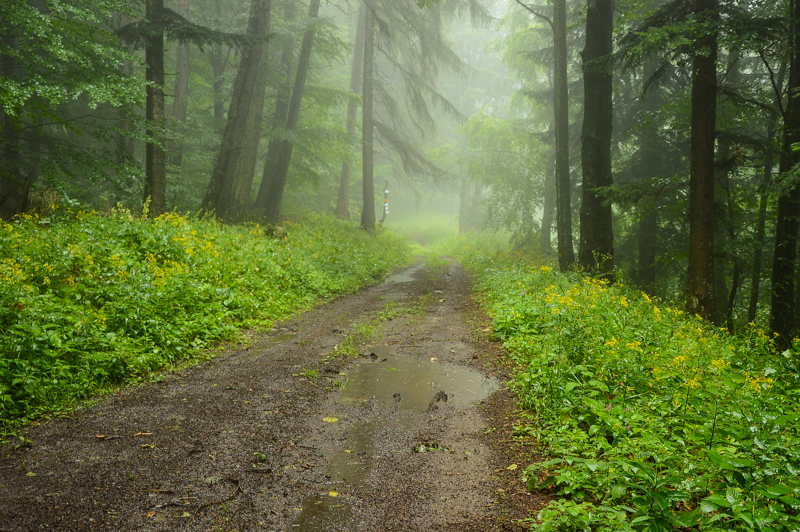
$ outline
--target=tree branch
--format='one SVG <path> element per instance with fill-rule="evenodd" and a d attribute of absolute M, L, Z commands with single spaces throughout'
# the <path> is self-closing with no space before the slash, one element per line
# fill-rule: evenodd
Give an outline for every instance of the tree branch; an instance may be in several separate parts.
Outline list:
<path fill-rule="evenodd" d="M 525 4 L 520 0 L 516 0 L 517 3 L 524 8 L 536 16 L 546 21 L 551 27 L 553 30 L 553 23 L 551 19 L 544 15 L 536 11 L 530 6 Z"/>
<path fill-rule="evenodd" d="M 782 101 L 782 87 L 778 87 L 775 78 L 774 72 L 769 64 L 769 63 L 764 55 L 763 51 L 759 51 L 759 54 L 763 62 L 769 73 L 772 86 L 776 96 L 776 102 L 778 106 L 778 109 L 785 122 L 785 112 Z"/>

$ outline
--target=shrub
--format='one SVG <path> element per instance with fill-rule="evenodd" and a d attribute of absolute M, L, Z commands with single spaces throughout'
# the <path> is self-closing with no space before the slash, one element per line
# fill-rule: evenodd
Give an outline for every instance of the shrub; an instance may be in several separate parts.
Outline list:
<path fill-rule="evenodd" d="M 518 366 L 512 386 L 528 421 L 517 427 L 517 436 L 537 439 L 551 459 L 529 465 L 525 474 L 530 488 L 553 489 L 557 499 L 540 513 L 536 530 L 663 531 L 680 529 L 707 530 L 800 530 L 800 381 L 797 374 L 800 344 L 783 353 L 776 353 L 771 339 L 754 326 L 735 336 L 636 291 L 575 274 L 559 274 L 547 267 L 496 257 L 492 260 L 474 253 L 469 264 L 477 275 L 498 336 Z"/>
<path fill-rule="evenodd" d="M 108 215 L 80 212 L 51 221 L 25 215 L 0 226 L 0 397 L 0 418 L 8 426 L 114 385 L 142 379 L 146 374 L 197 356 L 201 349 L 220 339 L 231 338 L 238 328 L 259 325 L 266 326 L 316 301 L 372 282 L 406 260 L 408 243 L 387 231 L 372 237 L 351 224 L 328 218 L 311 218 L 289 225 L 279 240 L 267 237 L 260 225 L 224 226 L 212 220 L 189 219 L 171 212 L 154 220 L 136 218 L 124 210 L 114 210 Z"/>

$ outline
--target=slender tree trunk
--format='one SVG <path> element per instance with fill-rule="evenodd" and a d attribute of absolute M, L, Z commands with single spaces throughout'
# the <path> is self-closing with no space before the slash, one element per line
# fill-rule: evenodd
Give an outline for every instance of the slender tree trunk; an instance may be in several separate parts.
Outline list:
<path fill-rule="evenodd" d="M 177 69 L 175 81 L 173 108 L 175 123 L 175 134 L 176 140 L 171 143 L 170 164 L 177 167 L 181 166 L 183 147 L 183 135 L 185 131 L 185 122 L 187 115 L 188 103 L 190 59 L 189 55 L 189 42 L 178 43 L 176 63 Z M 189 0 L 178 0 L 178 14 L 189 17 Z"/>
<path fill-rule="evenodd" d="M 773 156 L 771 148 L 767 148 L 765 155 L 763 181 L 760 189 L 759 208 L 757 223 L 750 296 L 748 311 L 748 323 L 754 322 L 756 318 L 758 303 L 760 292 L 760 283 L 762 271 L 763 255 L 763 250 L 765 239 L 766 216 L 769 197 L 767 191 L 772 179 Z M 775 121 L 773 118 L 767 126 L 767 137 L 768 141 L 774 138 L 775 132 Z"/>
<path fill-rule="evenodd" d="M 656 265 L 659 240 L 658 227 L 658 208 L 659 198 L 655 190 L 650 194 L 646 195 L 638 202 L 637 213 L 639 218 L 638 235 L 638 267 L 637 280 L 640 288 L 652 296 L 655 292 L 657 270 Z M 664 163 L 664 154 L 667 150 L 660 138 L 660 126 L 651 120 L 643 129 L 640 136 L 640 165 L 637 173 L 647 181 L 656 179 L 663 171 Z M 646 96 L 642 96 L 642 110 L 649 113 L 657 112 L 663 105 L 664 101 L 657 92 L 653 92 Z M 645 81 L 651 79 L 659 65 L 652 59 L 645 64 L 643 72 Z"/>
<path fill-rule="evenodd" d="M 146 87 L 146 103 L 147 135 L 144 194 L 146 202 L 149 198 L 149 213 L 151 217 L 156 217 L 166 212 L 166 160 L 164 146 L 165 141 L 164 130 L 165 107 L 164 94 L 164 38 L 162 33 L 149 38 L 146 48 L 146 80 L 151 83 Z M 159 16 L 163 9 L 163 0 L 146 0 L 146 18 L 152 20 Z"/>
<path fill-rule="evenodd" d="M 460 191 L 459 228 L 459 233 L 463 234 L 468 232 L 470 227 L 469 219 L 470 209 L 470 198 L 471 182 L 469 178 L 465 176 L 462 180 Z"/>
<path fill-rule="evenodd" d="M 723 208 L 722 212 L 717 212 L 715 235 L 715 291 L 716 313 L 715 324 L 726 324 L 730 332 L 733 332 L 733 313 L 741 277 L 741 262 L 737 253 L 736 222 L 735 213 L 736 205 L 734 201 L 730 176 L 732 170 L 738 163 L 735 149 L 732 140 L 723 138 L 719 142 L 717 159 L 721 162 L 716 169 L 717 177 L 717 190 L 725 191 L 725 201 L 717 201 L 717 209 Z M 741 78 L 739 59 L 742 51 L 735 46 L 728 54 L 726 84 L 736 90 Z M 730 111 L 724 105 L 719 112 L 724 128 L 730 122 Z M 728 291 L 726 270 L 728 263 L 732 263 L 731 287 Z"/>
<path fill-rule="evenodd" d="M 372 8 L 368 6 L 366 12 L 363 74 L 362 151 L 363 196 L 361 218 L 361 227 L 372 234 L 375 230 L 374 167 L 373 95 L 374 45 L 374 21 L 375 15 Z"/>
<path fill-rule="evenodd" d="M 283 77 L 280 90 L 277 96 L 272 123 L 272 137 L 269 143 L 262 174 L 262 178 L 255 204 L 255 210 L 261 210 L 266 206 L 269 190 L 270 180 L 275 173 L 283 144 L 282 140 L 275 138 L 277 133 L 285 128 L 289 112 L 289 103 L 291 95 L 290 82 L 292 78 L 292 70 L 294 59 L 295 42 L 293 36 L 289 35 L 284 39 L 281 55 L 281 63 L 283 70 Z M 283 20 L 288 23 L 294 21 L 296 17 L 296 6 L 294 2 L 286 2 Z"/>
<path fill-rule="evenodd" d="M 361 88 L 361 80 L 363 72 L 364 38 L 364 27 L 366 19 L 366 7 L 363 1 L 359 9 L 356 34 L 354 44 L 354 54 L 352 63 L 350 87 L 351 92 L 358 93 Z M 347 158 L 342 165 L 336 213 L 337 217 L 346 220 L 350 219 L 349 209 L 351 172 L 351 158 Z M 349 99 L 346 124 L 348 142 L 352 142 L 355 135 L 358 103 L 355 97 Z"/>
<path fill-rule="evenodd" d="M 582 53 L 584 85 L 584 120 L 581 138 L 583 179 L 580 221 L 580 240 L 579 261 L 584 270 L 610 274 L 614 266 L 614 253 L 611 205 L 604 201 L 599 188 L 611 186 L 613 182 L 611 166 L 611 140 L 613 113 L 613 92 L 611 66 L 608 62 L 613 51 L 612 39 L 613 35 L 614 0 L 588 0 L 588 7 L 586 27 L 586 46 Z"/>
<path fill-rule="evenodd" d="M 715 314 L 714 289 L 714 232 L 715 216 L 714 193 L 714 159 L 717 85 L 716 76 L 717 39 L 716 32 L 708 32 L 697 39 L 695 49 L 699 52 L 693 60 L 691 131 L 691 157 L 689 211 L 690 239 L 687 296 L 687 311 L 713 321 Z M 717 15 L 717 0 L 696 0 L 696 12 L 711 22 Z"/>
<path fill-rule="evenodd" d="M 759 213 L 757 222 L 750 299 L 748 309 L 748 323 L 752 323 L 756 319 L 758 303 L 760 292 L 760 284 L 762 269 L 767 207 L 769 199 L 767 191 L 772 179 L 772 172 L 774 164 L 774 155 L 771 147 L 777 124 L 777 114 L 780 107 L 780 99 L 777 95 L 774 107 L 776 115 L 771 118 L 767 125 L 766 137 L 768 144 L 764 156 L 764 168 L 763 179 L 759 201 Z M 783 60 L 778 77 L 778 88 L 782 92 L 787 67 L 787 63 Z"/>
<path fill-rule="evenodd" d="M 223 50 L 221 45 L 213 45 L 209 51 L 209 62 L 212 69 L 214 79 L 212 84 L 214 117 L 214 127 L 216 132 L 221 135 L 224 131 L 225 121 L 225 117 L 223 89 L 224 82 L 223 77 L 225 70 L 227 60 L 223 55 Z M 230 48 L 227 53 L 230 54 Z"/>
<path fill-rule="evenodd" d="M 655 201 L 641 201 L 638 207 L 640 218 L 638 230 L 638 283 L 640 288 L 646 292 L 652 295 L 654 291 L 656 279 L 656 266 L 658 239 L 658 213 Z"/>
<path fill-rule="evenodd" d="M 773 262 L 772 283 L 772 302 L 770 324 L 772 332 L 778 335 L 776 339 L 779 348 L 784 349 L 790 346 L 794 330 L 794 280 L 797 254 L 798 220 L 800 213 L 800 187 L 794 186 L 791 190 L 779 198 Z M 800 141 L 800 0 L 791 0 L 789 36 L 790 40 L 790 55 L 788 91 L 788 102 L 785 115 L 784 144 L 779 167 L 782 179 L 800 160 L 800 154 L 792 149 L 793 145 Z"/>
<path fill-rule="evenodd" d="M 134 145 L 131 133 L 133 129 L 130 119 L 133 113 L 133 104 L 124 104 L 117 109 L 118 118 L 120 125 L 120 131 L 117 135 L 116 142 L 116 162 L 118 166 L 133 160 Z M 133 68 L 133 64 L 131 60 L 126 59 L 121 66 L 121 70 L 123 74 L 130 77 L 134 75 Z M 123 14 L 118 14 L 116 24 L 117 28 L 121 28 L 130 22 L 129 17 Z"/>
<path fill-rule="evenodd" d="M 285 129 L 290 132 L 296 130 L 299 120 L 303 94 L 308 73 L 315 32 L 315 22 L 318 16 L 320 0 L 311 0 L 309 7 L 309 25 L 304 34 L 299 56 L 297 70 Z M 282 144 L 274 174 L 270 176 L 264 176 L 262 180 L 262 187 L 266 184 L 268 188 L 263 206 L 266 220 L 271 221 L 277 221 L 280 217 L 283 194 L 291 161 L 293 143 L 286 139 Z"/>
<path fill-rule="evenodd" d="M 552 252 L 551 234 L 555 211 L 556 196 L 555 175 L 555 154 L 548 157 L 545 171 L 544 198 L 541 228 L 540 251 L 542 256 L 549 256 Z"/>
<path fill-rule="evenodd" d="M 567 67 L 567 25 L 566 0 L 554 0 L 553 34 L 554 38 L 554 97 L 556 158 L 555 163 L 556 199 L 556 226 L 557 230 L 559 266 L 562 272 L 573 269 L 575 260 L 572 233 L 571 198 L 569 149 L 569 101 Z"/>
<path fill-rule="evenodd" d="M 253 43 L 244 50 L 234 83 L 234 88 L 220 150 L 202 206 L 205 212 L 214 211 L 219 218 L 226 221 L 238 221 L 249 206 L 249 192 L 254 174 L 266 82 L 267 44 L 265 38 L 269 31 L 271 0 L 252 0 L 247 34 L 253 38 Z"/>
<path fill-rule="evenodd" d="M 485 184 L 481 181 L 476 182 L 473 190 L 472 203 L 468 218 L 470 228 L 478 230 L 482 228 L 482 211 L 483 191 Z"/>

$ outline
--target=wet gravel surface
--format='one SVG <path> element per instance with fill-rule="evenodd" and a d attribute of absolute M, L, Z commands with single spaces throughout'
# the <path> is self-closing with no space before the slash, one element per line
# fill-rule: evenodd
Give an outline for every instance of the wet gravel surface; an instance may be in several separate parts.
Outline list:
<path fill-rule="evenodd" d="M 533 517 L 547 503 L 547 493 L 529 493 L 519 477 L 526 464 L 535 457 L 533 442 L 512 439 L 514 399 L 503 387 L 509 373 L 498 344 L 488 341 L 488 320 L 473 301 L 470 282 L 461 267 L 454 263 L 442 268 L 413 267 L 385 282 L 321 306 L 265 332 L 252 332 L 248 344 L 229 346 L 219 358 L 165 375 L 160 382 L 124 389 L 62 419 L 48 421 L 26 431 L 29 446 L 0 448 L 0 532 L 45 530 L 228 531 L 455 531 L 528 530 L 522 519 Z M 335 356 L 357 331 L 373 331 L 367 343 L 356 343 L 359 358 Z"/>

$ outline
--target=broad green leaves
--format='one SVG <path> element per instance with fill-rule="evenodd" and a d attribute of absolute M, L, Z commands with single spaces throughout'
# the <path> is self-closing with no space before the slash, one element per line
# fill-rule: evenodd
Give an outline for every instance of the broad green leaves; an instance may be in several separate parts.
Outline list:
<path fill-rule="evenodd" d="M 735 337 L 642 294 L 574 274 L 556 275 L 548 266 L 534 267 L 496 256 L 476 258 L 473 265 L 492 310 L 494 329 L 519 367 L 514 387 L 531 418 L 519 428 L 520 434 L 533 434 L 554 459 L 527 467 L 525 476 L 531 488 L 553 487 L 560 499 L 541 512 L 539 530 L 673 530 L 682 528 L 708 530 L 782 530 L 800 526 L 796 511 L 800 504 L 798 400 L 800 384 L 796 371 L 799 345 L 784 354 L 776 354 L 768 337 L 753 327 L 742 337 Z M 537 487 L 535 472 L 542 472 L 548 480 Z"/>

